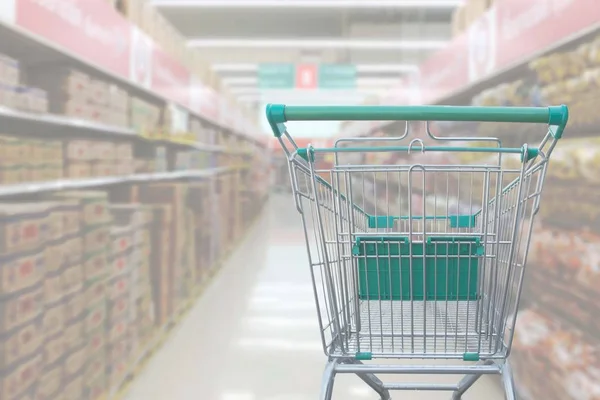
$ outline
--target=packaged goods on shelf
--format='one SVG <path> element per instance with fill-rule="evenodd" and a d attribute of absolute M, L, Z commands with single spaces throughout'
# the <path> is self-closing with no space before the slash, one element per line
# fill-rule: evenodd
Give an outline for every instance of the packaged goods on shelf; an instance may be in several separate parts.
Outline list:
<path fill-rule="evenodd" d="M 35 385 L 42 373 L 42 367 L 43 363 L 42 356 L 38 354 L 27 359 L 10 370 L 6 371 L 0 378 L 0 395 L 2 399 L 15 400 L 19 399 L 20 396 L 27 395 L 33 391 Z"/>
<path fill-rule="evenodd" d="M 130 117 L 129 115 L 131 128 L 138 133 L 144 135 L 149 135 L 157 131 L 160 121 L 161 112 L 159 107 L 144 100 L 136 97 L 130 97 Z"/>
<path fill-rule="evenodd" d="M 595 399 L 600 398 L 599 372 L 600 362 L 598 345 L 587 342 L 584 336 L 575 329 L 555 321 L 537 310 L 523 310 L 518 317 L 519 329 L 515 337 L 515 351 L 512 359 L 518 386 L 522 386 L 532 399 L 544 399 L 555 400 L 568 398 L 583 399 Z M 543 371 L 547 384 L 541 385 L 539 371 Z"/>
<path fill-rule="evenodd" d="M 62 165 L 62 149 L 59 141 L 43 141 L 39 140 L 23 139 L 16 137 L 4 136 L 0 136 L 0 184 L 15 184 L 27 182 L 59 179 L 63 177 L 64 173 Z"/>

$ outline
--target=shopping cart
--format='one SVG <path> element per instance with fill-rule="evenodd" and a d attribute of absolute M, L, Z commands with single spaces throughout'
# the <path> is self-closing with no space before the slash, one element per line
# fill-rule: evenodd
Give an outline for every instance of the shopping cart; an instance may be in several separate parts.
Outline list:
<path fill-rule="evenodd" d="M 390 399 L 390 390 L 438 390 L 452 392 L 452 399 L 459 399 L 483 374 L 501 374 L 507 399 L 515 399 L 515 392 L 509 359 L 534 217 L 538 211 L 548 160 L 567 123 L 568 111 L 566 106 L 535 108 L 417 106 L 413 107 L 304 107 L 268 105 L 266 118 L 287 155 L 296 208 L 303 218 L 323 349 L 330 360 L 325 371 L 321 399 L 331 399 L 335 374 L 356 374 L 384 399 Z M 337 140 L 333 148 L 298 148 L 286 129 L 285 122 L 313 120 L 385 120 L 406 121 L 405 133 L 396 138 L 358 138 Z M 458 121 L 532 123 L 544 124 L 544 137 L 538 146 L 504 147 L 498 138 L 435 136 L 430 129 L 429 121 Z M 465 375 L 457 384 L 433 383 L 383 383 L 376 374 L 445 375 Z M 467 162 L 439 163 L 418 163 L 410 159 L 436 152 L 449 152 L 457 156 L 479 154 L 488 156 Z M 402 153 L 407 161 L 391 165 L 368 163 L 364 154 Z M 335 162 L 329 170 L 317 170 L 315 159 L 324 153 L 333 153 Z M 413 123 L 408 121 L 425 121 L 422 138 L 411 138 Z M 439 360 L 431 365 L 409 364 L 402 359 Z M 384 140 L 394 141 L 394 146 L 380 146 Z M 396 359 L 396 365 L 384 364 L 382 360 Z"/>

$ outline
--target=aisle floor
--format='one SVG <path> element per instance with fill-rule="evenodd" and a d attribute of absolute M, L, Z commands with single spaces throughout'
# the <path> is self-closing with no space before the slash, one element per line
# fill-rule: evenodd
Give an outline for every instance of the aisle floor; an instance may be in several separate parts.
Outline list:
<path fill-rule="evenodd" d="M 274 195 L 264 214 L 215 278 L 197 303 L 132 384 L 125 399 L 133 400 L 315 400 L 319 398 L 322 374 L 326 360 L 322 350 L 313 298 L 301 223 L 290 198 L 284 195 Z M 375 400 L 379 397 L 354 376 L 339 376 L 336 380 L 334 400 Z M 496 400 L 503 398 L 499 384 L 491 378 L 484 377 L 464 396 L 465 400 L 483 399 Z M 429 400 L 450 398 L 449 393 L 418 392 L 396 393 L 393 398 Z M 440 382 L 454 383 L 459 377 L 445 376 Z M 432 377 L 417 377 L 422 381 L 431 381 Z M 397 381 L 407 380 L 392 376 Z"/>

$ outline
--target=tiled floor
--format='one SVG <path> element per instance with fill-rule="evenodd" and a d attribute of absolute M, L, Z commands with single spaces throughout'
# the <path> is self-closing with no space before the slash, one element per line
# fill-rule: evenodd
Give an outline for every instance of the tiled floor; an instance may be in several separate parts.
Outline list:
<path fill-rule="evenodd" d="M 133 384 L 126 400 L 315 400 L 319 398 L 322 374 L 326 361 L 321 346 L 300 219 L 289 197 L 274 197 L 265 214 L 253 229 L 247 239 L 236 251 L 186 318 L 174 331 L 169 339 Z M 379 397 L 355 377 L 346 375 L 336 378 L 334 400 L 375 400 Z M 468 400 L 495 400 L 503 398 L 498 384 L 490 378 L 482 378 L 463 399 Z M 393 399 L 449 399 L 449 393 L 412 392 L 398 393 L 393 394 Z M 442 376 L 441 382 L 451 384 L 460 377 Z M 417 377 L 422 381 L 430 381 L 436 377 Z"/>

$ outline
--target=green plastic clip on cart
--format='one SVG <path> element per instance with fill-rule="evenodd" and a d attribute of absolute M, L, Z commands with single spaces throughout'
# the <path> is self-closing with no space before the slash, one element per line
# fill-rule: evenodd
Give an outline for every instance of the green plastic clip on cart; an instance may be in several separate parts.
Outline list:
<path fill-rule="evenodd" d="M 313 107 L 301 106 L 268 105 L 266 111 L 269 124 L 288 158 L 294 201 L 304 225 L 323 349 L 329 360 L 324 374 L 321 399 L 332 399 L 334 378 L 338 374 L 355 374 L 384 399 L 390 399 L 390 390 L 438 390 L 451 392 L 451 399 L 459 399 L 484 374 L 502 375 L 507 400 L 516 398 L 509 359 L 534 218 L 538 211 L 548 161 L 567 124 L 568 110 L 565 105 L 544 108 L 421 106 L 406 107 L 366 106 Z M 332 148 L 298 148 L 284 123 L 290 121 L 321 121 L 326 120 L 406 121 L 405 133 L 395 138 L 340 138 Z M 542 141 L 535 145 L 524 144 L 520 147 L 504 147 L 498 138 L 435 136 L 428 127 L 431 121 L 533 123 L 544 124 Z M 464 375 L 457 384 L 381 382 L 378 374 L 443 375 Z M 316 158 L 325 154 L 333 155 L 334 165 L 326 170 L 317 168 Z M 423 138 L 413 138 L 410 121 L 426 121 Z M 402 157 L 400 162 L 386 164 L 367 156 L 382 156 L 386 152 Z M 386 365 L 387 360 L 427 359 L 431 365 L 400 363 Z M 450 153 L 452 162 L 427 157 L 429 153 Z M 455 360 L 440 365 L 436 360 Z"/>

